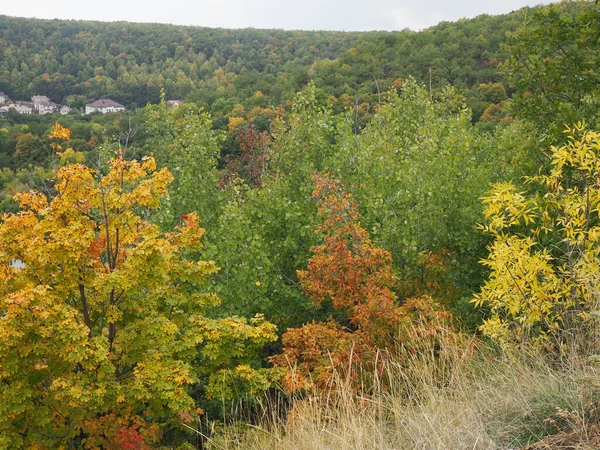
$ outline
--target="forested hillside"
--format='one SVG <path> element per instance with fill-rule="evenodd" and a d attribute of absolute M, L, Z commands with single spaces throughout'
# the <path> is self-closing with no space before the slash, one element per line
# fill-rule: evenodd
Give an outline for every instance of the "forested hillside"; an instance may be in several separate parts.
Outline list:
<path fill-rule="evenodd" d="M 411 76 L 428 85 L 430 68 L 434 88 L 449 84 L 470 90 L 480 84 L 501 81 L 502 77 L 496 69 L 505 56 L 500 47 L 507 31 L 514 31 L 524 20 L 528 11 L 523 10 L 504 16 L 484 16 L 455 23 L 443 23 L 422 32 L 351 32 L 260 30 L 233 30 L 151 24 L 115 23 L 25 19 L 0 16 L 0 89 L 14 98 L 26 98 L 43 93 L 55 101 L 81 107 L 88 99 L 108 96 L 130 107 L 159 102 L 160 87 L 164 87 L 167 97 L 192 101 L 216 114 L 229 113 L 235 104 L 241 104 L 247 109 L 283 104 L 311 80 L 328 95 L 332 95 L 345 106 L 352 106 L 355 101 L 375 104 L 377 91 L 386 91 L 394 80 Z M 259 90 L 264 97 L 255 97 Z"/>
<path fill-rule="evenodd" d="M 576 1 L 439 25 L 423 31 L 351 33 L 210 29 L 156 25 L 0 18 L 0 88 L 14 100 L 40 94 L 80 109 L 89 99 L 107 96 L 125 104 L 129 111 L 104 114 L 5 114 L 0 125 L 0 448 L 174 449 L 243 448 L 494 449 L 597 448 L 600 443 L 599 309 L 600 301 L 600 7 L 596 2 Z M 186 100 L 175 108 L 167 99 Z"/>
<path fill-rule="evenodd" d="M 57 103 L 64 103 L 74 108 L 74 114 L 62 118 L 18 115 L 11 111 L 0 127 L 0 167 L 19 168 L 30 165 L 47 166 L 48 144 L 46 137 L 57 120 L 73 131 L 72 148 L 85 153 L 100 143 L 141 128 L 134 108 L 159 103 L 160 98 L 184 100 L 211 113 L 213 128 L 226 131 L 221 143 L 220 168 L 240 157 L 242 150 L 237 136 L 239 127 L 251 125 L 260 131 L 269 130 L 271 121 L 291 106 L 294 96 L 310 82 L 314 83 L 321 103 L 330 102 L 333 113 L 353 110 L 356 130 L 363 127 L 391 88 L 398 89 L 410 76 L 430 90 L 453 85 L 470 108 L 472 120 L 487 130 L 511 118 L 505 106 L 511 92 L 504 73 L 499 68 L 507 56 L 501 45 L 506 39 L 506 34 L 521 25 L 529 13 L 526 9 L 502 16 L 484 16 L 455 23 L 443 23 L 424 31 L 345 33 L 272 30 L 232 30 L 150 24 L 112 23 L 28 19 L 0 16 L 0 89 L 14 101 L 28 100 L 35 95 L 45 95 Z M 86 103 L 102 97 L 109 97 L 127 106 L 131 119 L 78 116 Z M 147 138 L 141 131 L 130 137 L 132 143 Z"/>

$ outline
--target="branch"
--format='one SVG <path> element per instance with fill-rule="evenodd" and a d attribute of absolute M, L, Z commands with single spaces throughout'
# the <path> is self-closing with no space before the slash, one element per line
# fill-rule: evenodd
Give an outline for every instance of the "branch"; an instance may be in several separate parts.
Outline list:
<path fill-rule="evenodd" d="M 89 313 L 86 295 L 85 293 L 85 289 L 84 285 L 80 283 L 79 285 L 80 299 L 85 323 L 89 330 L 88 338 L 92 338 L 92 326 Z"/>

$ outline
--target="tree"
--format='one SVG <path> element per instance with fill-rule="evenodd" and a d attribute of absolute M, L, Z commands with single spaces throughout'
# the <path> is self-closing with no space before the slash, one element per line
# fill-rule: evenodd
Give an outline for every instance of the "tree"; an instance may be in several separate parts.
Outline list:
<path fill-rule="evenodd" d="M 314 317 L 314 307 L 299 287 L 296 271 L 305 267 L 311 245 L 315 242 L 314 229 L 317 221 L 315 204 L 311 201 L 312 185 L 310 181 L 310 174 L 324 169 L 328 156 L 335 150 L 332 141 L 335 131 L 329 105 L 320 103 L 317 89 L 311 84 L 297 95 L 290 114 L 273 122 L 273 144 L 267 149 L 265 135 L 257 135 L 258 160 L 252 166 L 260 165 L 260 186 L 232 185 L 224 191 L 232 195 L 224 209 L 207 249 L 223 270 L 215 277 L 216 287 L 223 300 L 223 306 L 241 315 L 252 315 L 258 311 L 264 311 L 268 320 L 273 322 L 283 329 L 292 326 L 297 326 Z"/>
<path fill-rule="evenodd" d="M 263 175 L 266 171 L 267 162 L 270 155 L 269 148 L 271 141 L 269 134 L 265 131 L 259 132 L 253 125 L 238 129 L 237 139 L 240 144 L 240 149 L 242 153 L 242 158 L 247 174 L 246 179 L 249 185 L 257 186 L 261 186 Z"/>
<path fill-rule="evenodd" d="M 504 161 L 514 154 L 513 148 L 501 152 L 496 141 L 477 133 L 470 120 L 471 115 L 462 98 L 452 87 L 430 92 L 410 78 L 403 82 L 401 92 L 390 91 L 378 112 L 358 134 L 353 130 L 351 117 L 340 127 L 339 149 L 332 159 L 331 170 L 350 187 L 361 208 L 362 225 L 368 230 L 374 242 L 392 252 L 398 275 L 403 279 L 412 279 L 419 266 L 419 254 L 424 251 L 439 253 L 449 249 L 452 255 L 448 270 L 443 273 L 456 287 L 454 301 L 455 305 L 471 294 L 484 275 L 477 262 L 485 253 L 485 243 L 475 231 L 475 224 L 481 220 L 482 209 L 478 199 L 486 193 L 492 180 L 504 179 Z"/>
<path fill-rule="evenodd" d="M 307 270 L 298 272 L 298 276 L 305 292 L 315 301 L 319 303 L 330 299 L 334 308 L 343 310 L 348 314 L 349 326 L 355 329 L 359 329 L 368 334 L 374 343 L 385 343 L 389 335 L 394 333 L 398 323 L 398 311 L 395 304 L 396 296 L 392 290 L 396 279 L 391 266 L 392 258 L 390 252 L 373 245 L 367 231 L 359 225 L 358 205 L 354 202 L 351 195 L 344 192 L 339 181 L 332 180 L 327 176 L 322 177 L 316 176 L 312 178 L 316 185 L 313 195 L 319 202 L 319 215 L 325 220 L 317 231 L 324 239 L 323 244 L 313 247 Z"/>
<path fill-rule="evenodd" d="M 142 111 L 142 119 L 149 134 L 146 144 L 147 154 L 155 156 L 159 167 L 167 167 L 175 175 L 175 179 L 169 191 L 169 196 L 163 204 L 160 214 L 160 220 L 168 227 L 172 226 L 179 220 L 179 216 L 190 211 L 196 211 L 200 214 L 209 230 L 216 224 L 221 206 L 221 199 L 217 189 L 218 183 L 217 165 L 219 154 L 220 137 L 212 128 L 212 122 L 209 114 L 190 104 L 185 104 L 175 109 L 169 109 L 164 101 L 157 105 L 149 105 Z"/>
<path fill-rule="evenodd" d="M 512 85 L 516 90 L 514 108 L 519 118 L 526 118 L 534 123 L 543 140 L 543 146 L 561 139 L 564 125 L 584 120 L 595 127 L 599 120 L 600 92 L 598 83 L 600 59 L 599 45 L 600 33 L 600 8 L 590 2 L 565 2 L 538 9 L 529 17 L 527 23 L 509 36 L 506 48 L 510 54 L 504 69 Z"/>
<path fill-rule="evenodd" d="M 439 327 L 448 316 L 427 294 L 407 300 L 400 306 L 393 290 L 396 279 L 392 267 L 391 252 L 373 244 L 367 231 L 359 225 L 358 207 L 351 195 L 345 192 L 340 182 L 325 175 L 316 175 L 312 178 L 316 185 L 313 195 L 319 205 L 319 214 L 324 220 L 316 232 L 323 238 L 322 244 L 313 247 L 307 270 L 297 271 L 305 292 L 316 304 L 331 303 L 338 316 L 338 322 L 332 318 L 327 322 L 312 322 L 301 327 L 288 329 L 282 336 L 283 353 L 272 357 L 270 361 L 287 370 L 282 383 L 288 391 L 317 387 L 324 388 L 330 384 L 334 371 L 346 372 L 356 362 L 360 362 L 364 372 L 369 373 L 374 366 L 378 350 L 387 351 L 398 345 L 421 345 L 429 339 L 436 339 Z"/>
<path fill-rule="evenodd" d="M 157 208 L 173 178 L 166 168 L 157 171 L 153 157 L 140 162 L 124 160 L 122 153 L 110 160 L 106 174 L 77 163 L 60 168 L 54 173 L 56 196 L 50 199 L 37 192 L 16 194 L 22 211 L 1 216 L 0 228 L 0 446 L 5 448 L 73 446 L 79 448 L 117 447 L 125 439 L 149 444 L 160 439 L 161 429 L 189 421 L 200 412 L 190 394 L 192 387 L 204 379 L 207 395 L 226 395 L 233 382 L 249 390 L 266 388 L 273 379 L 271 371 L 252 369 L 253 351 L 276 338 L 274 327 L 257 316 L 250 324 L 242 318 L 211 319 L 206 316 L 208 309 L 219 304 L 216 295 L 201 291 L 207 276 L 219 270 L 213 262 L 197 260 L 204 232 L 195 213 L 182 216 L 182 223 L 169 233 L 162 234 L 157 227 L 142 218 L 146 210 Z M 15 258 L 25 263 L 22 270 L 11 266 Z"/>
<path fill-rule="evenodd" d="M 548 346 L 555 349 L 574 342 L 585 334 L 585 324 L 591 313 L 597 310 L 600 300 L 597 290 L 600 248 L 600 180 L 600 135 L 579 125 L 568 130 L 568 143 L 559 148 L 551 147 L 549 154 L 550 173 L 529 178 L 539 194 L 520 193 L 512 183 L 496 184 L 484 201 L 487 207 L 485 213 L 486 223 L 481 227 L 494 238 L 489 255 L 483 262 L 491 271 L 489 278 L 473 300 L 474 305 L 490 307 L 491 315 L 480 328 L 483 332 L 508 347 L 528 342 Z"/>
<path fill-rule="evenodd" d="M 37 137 L 30 133 L 23 133 L 16 136 L 16 140 L 15 151 L 13 155 L 13 159 L 16 166 L 21 167 L 25 167 L 31 164 L 38 165 L 44 165 L 44 158 L 46 155 L 43 149 L 43 145 Z"/>

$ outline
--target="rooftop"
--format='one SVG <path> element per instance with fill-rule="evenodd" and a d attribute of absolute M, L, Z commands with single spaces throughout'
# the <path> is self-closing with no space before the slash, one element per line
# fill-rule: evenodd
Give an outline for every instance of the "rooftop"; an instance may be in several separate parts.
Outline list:
<path fill-rule="evenodd" d="M 100 108 L 112 107 L 115 108 L 125 108 L 124 106 L 110 99 L 100 99 L 85 105 L 89 107 Z"/>
<path fill-rule="evenodd" d="M 54 105 L 54 103 L 49 97 L 45 96 L 32 96 L 31 98 L 34 103 L 38 103 L 48 105 Z"/>

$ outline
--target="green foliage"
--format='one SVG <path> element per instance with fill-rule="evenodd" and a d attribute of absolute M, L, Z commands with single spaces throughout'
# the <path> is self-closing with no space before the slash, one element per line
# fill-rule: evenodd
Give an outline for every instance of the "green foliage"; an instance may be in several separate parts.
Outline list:
<path fill-rule="evenodd" d="M 485 254 L 486 237 L 475 231 L 476 223 L 482 219 L 482 208 L 478 198 L 486 193 L 490 182 L 522 175 L 531 167 L 530 156 L 517 145 L 530 130 L 518 121 L 490 135 L 478 133 L 471 123 L 469 110 L 465 108 L 462 97 L 450 88 L 429 92 L 412 80 L 404 81 L 400 94 L 393 90 L 385 94 L 385 101 L 365 129 L 357 130 L 353 113 L 336 116 L 327 100 L 312 83 L 297 96 L 289 116 L 276 119 L 272 125 L 273 142 L 269 147 L 261 186 L 250 187 L 234 182 L 224 188 L 232 196 L 220 219 L 210 253 L 223 269 L 215 287 L 222 295 L 226 311 L 243 311 L 245 316 L 264 311 L 268 318 L 281 326 L 295 326 L 323 314 L 328 309 L 314 310 L 298 286 L 296 271 L 304 267 L 309 256 L 308 249 L 316 243 L 312 231 L 318 222 L 316 207 L 308 200 L 312 187 L 308 181 L 314 172 L 331 171 L 350 187 L 360 205 L 363 223 L 377 244 L 390 249 L 395 262 L 395 269 L 403 280 L 421 279 L 425 270 L 420 257 L 424 250 L 438 253 L 449 250 L 448 270 L 439 272 L 434 283 L 453 287 L 450 301 L 468 316 L 473 310 L 464 305 L 483 278 L 484 272 L 477 261 Z"/>
<path fill-rule="evenodd" d="M 275 182 L 268 182 L 260 189 L 248 189 L 240 187 L 223 211 L 214 238 L 207 243 L 207 251 L 217 262 L 222 270 L 214 278 L 214 286 L 223 300 L 223 313 L 250 316 L 263 311 L 268 320 L 277 324 L 279 328 L 299 323 L 312 315 L 312 304 L 300 291 L 295 273 L 307 256 L 309 244 L 313 238 L 309 223 L 313 218 L 312 206 L 309 201 L 298 203 L 290 201 L 287 187 Z"/>
<path fill-rule="evenodd" d="M 507 30 L 515 30 L 520 22 L 520 12 L 496 17 L 484 16 L 455 23 L 444 22 L 421 32 L 354 32 L 214 29 L 151 24 L 111 23 L 28 19 L 0 16 L 0 88 L 14 98 L 24 99 L 43 93 L 55 101 L 81 108 L 90 98 L 110 97 L 129 107 L 140 107 L 148 103 L 159 103 L 161 87 L 169 98 L 184 99 L 210 109 L 213 114 L 227 114 L 235 104 L 242 104 L 249 110 L 256 106 L 285 104 L 312 79 L 327 94 L 338 98 L 344 95 L 373 107 L 378 101 L 378 91 L 386 91 L 395 79 L 413 76 L 422 83 L 427 83 L 431 72 L 434 88 L 450 84 L 472 91 L 474 104 L 479 96 L 473 89 L 482 83 L 503 82 L 495 69 L 504 56 L 500 48 Z M 258 90 L 264 97 L 254 96 Z"/>
<path fill-rule="evenodd" d="M 44 152 L 44 145 L 37 137 L 30 133 L 24 133 L 16 136 L 16 140 L 15 151 L 13 156 L 14 162 L 17 167 L 26 167 L 30 165 L 45 165 L 45 160 L 50 155 L 47 147 Z"/>
<path fill-rule="evenodd" d="M 13 171 L 7 168 L 0 169 L 0 212 L 18 212 L 18 204 L 13 197 L 15 193 L 26 191 L 33 189 L 44 192 L 51 192 L 52 189 L 48 180 L 51 178 L 52 172 L 41 167 L 35 167 L 20 169 Z"/>
<path fill-rule="evenodd" d="M 312 191 L 310 175 L 326 166 L 326 158 L 333 151 L 332 142 L 335 131 L 331 114 L 327 104 L 320 104 L 318 92 L 314 85 L 309 85 L 306 90 L 298 94 L 286 122 L 282 118 L 272 125 L 274 142 L 261 187 L 249 188 L 243 185 L 232 184 L 228 188 L 232 199 L 225 208 L 215 234 L 214 245 L 209 245 L 210 253 L 224 270 L 216 277 L 219 281 L 216 287 L 222 297 L 224 308 L 246 315 L 264 311 L 266 318 L 281 327 L 297 325 L 312 317 L 314 310 L 312 304 L 299 289 L 296 271 L 305 266 L 309 250 L 315 239 L 313 231 L 316 223 L 316 209 L 310 197 Z"/>
<path fill-rule="evenodd" d="M 353 193 L 360 204 L 363 223 L 378 244 L 390 250 L 398 268 L 407 278 L 418 269 L 417 258 L 422 250 L 437 252 L 447 249 L 453 253 L 453 282 L 463 291 L 458 294 L 468 295 L 481 275 L 476 263 L 484 249 L 482 239 L 472 231 L 480 218 L 481 208 L 477 198 L 485 193 L 489 182 L 503 174 L 498 168 L 498 155 L 490 138 L 478 134 L 471 124 L 469 110 L 465 108 L 462 98 L 451 88 L 429 92 L 410 79 L 404 83 L 400 93 L 391 91 L 379 111 L 358 136 L 351 131 L 352 123 L 348 120 L 342 128 L 339 151 L 335 158 L 334 166 L 344 182 L 353 186 Z"/>
<path fill-rule="evenodd" d="M 215 225 L 220 213 L 221 201 L 217 187 L 218 181 L 217 166 L 219 154 L 220 135 L 213 130 L 210 115 L 192 104 L 185 104 L 175 109 L 169 109 L 164 101 L 157 105 L 149 105 L 141 112 L 141 119 L 146 133 L 145 153 L 155 157 L 159 166 L 168 168 L 174 175 L 175 179 L 169 190 L 169 195 L 158 214 L 157 220 L 168 228 L 179 222 L 181 215 L 193 211 L 198 213 L 210 230 Z"/>
<path fill-rule="evenodd" d="M 38 93 L 80 108 L 92 97 L 109 96 L 132 107 L 153 103 L 132 114 L 20 116 L 12 113 L 0 119 L 0 212 L 10 212 L 0 218 L 0 447 L 122 448 L 127 445 L 177 445 L 180 426 L 207 410 L 212 419 L 232 397 L 246 404 L 280 378 L 284 371 L 264 368 L 269 358 L 283 368 L 296 361 L 304 378 L 294 380 L 289 369 L 284 380 L 291 389 L 329 382 L 332 368 L 344 368 L 350 358 L 371 360 L 379 349 L 401 343 L 410 351 L 428 346 L 437 358 L 436 334 L 448 314 L 438 304 L 452 308 L 467 327 L 482 324 L 481 330 L 508 348 L 529 341 L 559 349 L 584 335 L 598 309 L 600 234 L 600 136 L 580 124 L 559 137 L 564 121 L 599 122 L 598 85 L 600 10 L 589 2 L 569 2 L 508 15 L 442 23 L 422 32 L 333 33 L 272 30 L 223 30 L 143 24 L 49 21 L 0 17 L 0 89 L 19 99 Z M 313 174 L 332 174 L 320 182 L 321 194 L 311 199 Z M 209 230 L 206 248 L 200 248 L 199 216 Z M 283 334 L 284 353 L 276 356 L 277 325 Z M 166 106 L 166 97 L 188 101 L 174 110 Z M 539 142 L 559 142 L 545 156 Z M 24 270 L 8 266 L 12 259 L 25 261 Z M 467 304 L 475 291 L 476 312 Z M 508 45 L 502 46 L 506 30 L 511 31 Z M 492 182 L 495 190 L 481 201 Z M 508 57 L 504 73 L 496 70 Z"/>
<path fill-rule="evenodd" d="M 290 185 L 301 189 L 295 193 L 295 199 L 310 197 L 312 190 L 310 186 L 310 175 L 316 171 L 323 171 L 335 149 L 333 145 L 336 131 L 330 101 L 311 81 L 305 89 L 297 94 L 292 105 L 290 114 L 284 119 L 280 117 L 272 125 L 271 132 L 275 143 L 269 166 L 273 177 Z M 293 190 L 289 193 L 294 195 Z"/>
<path fill-rule="evenodd" d="M 598 82 L 600 62 L 600 8 L 587 1 L 558 3 L 535 11 L 523 26 L 510 35 L 506 49 L 510 56 L 505 68 L 510 83 L 517 89 L 514 108 L 518 115 L 533 122 L 542 136 L 544 146 L 560 140 L 565 125 L 584 120 L 594 126 L 598 125 L 600 105 L 600 92 Z"/>

